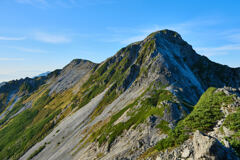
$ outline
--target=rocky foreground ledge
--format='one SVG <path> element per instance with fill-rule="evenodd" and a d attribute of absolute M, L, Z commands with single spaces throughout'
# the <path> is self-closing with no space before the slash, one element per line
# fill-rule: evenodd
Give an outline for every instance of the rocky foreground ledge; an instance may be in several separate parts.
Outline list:
<path fill-rule="evenodd" d="M 160 160 L 167 159 L 180 160 L 178 159 L 185 160 L 238 160 L 240 159 L 236 154 L 236 150 L 234 150 L 229 142 L 229 137 L 236 137 L 237 131 L 234 131 L 228 128 L 232 128 L 226 125 L 230 121 L 230 117 L 234 115 L 239 113 L 240 101 L 240 89 L 229 87 L 223 87 L 225 88 L 220 88 L 215 91 L 217 93 L 221 92 L 228 96 L 234 95 L 234 102 L 224 107 L 222 107 L 226 104 L 222 104 L 221 110 L 224 114 L 223 119 L 219 120 L 211 132 L 205 133 L 201 132 L 197 130 L 192 134 L 191 138 L 186 141 L 180 146 L 176 148 L 172 149 L 168 149 L 165 151 L 160 153 L 157 157 L 152 159 Z M 232 119 L 233 121 L 237 121 L 237 119 Z M 231 122 L 232 126 L 235 123 Z"/>
<path fill-rule="evenodd" d="M 173 150 L 167 150 L 158 156 L 157 156 L 156 160 L 170 159 L 179 160 L 177 159 L 190 160 L 237 160 L 239 159 L 235 154 L 232 148 L 228 148 L 225 146 L 215 138 L 207 135 L 197 130 L 194 134 L 192 139 L 187 140 L 184 144 L 177 148 Z"/>

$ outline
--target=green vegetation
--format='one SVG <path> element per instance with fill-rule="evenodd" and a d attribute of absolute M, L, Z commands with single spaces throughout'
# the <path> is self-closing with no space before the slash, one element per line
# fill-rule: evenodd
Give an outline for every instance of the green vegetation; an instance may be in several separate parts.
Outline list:
<path fill-rule="evenodd" d="M 236 132 L 233 134 L 235 135 L 231 135 L 233 136 L 227 138 L 227 139 L 231 145 L 235 150 L 240 157 L 240 109 L 238 109 L 235 113 L 229 114 L 226 118 L 223 125 L 227 127 L 229 129 Z"/>
<path fill-rule="evenodd" d="M 227 116 L 224 122 L 224 126 L 225 126 L 231 130 L 235 131 L 236 132 L 240 131 L 240 109 L 238 109 L 237 112 L 230 114 Z"/>
<path fill-rule="evenodd" d="M 146 42 L 143 47 L 140 53 L 139 54 L 137 61 L 138 62 L 136 63 L 141 65 L 143 63 L 147 56 L 148 56 L 152 53 L 154 52 L 156 46 L 155 44 L 155 40 L 152 39 L 152 40 Z"/>
<path fill-rule="evenodd" d="M 170 131 L 167 138 L 160 141 L 157 144 L 154 148 L 160 151 L 169 148 L 177 146 L 181 144 L 186 140 L 188 139 L 189 135 L 188 133 L 193 132 L 196 130 L 201 130 L 199 131 L 206 132 L 211 131 L 219 119 L 220 120 L 223 116 L 223 114 L 220 109 L 223 103 L 226 105 L 232 103 L 233 101 L 233 96 L 228 96 L 226 95 L 222 92 L 215 92 L 217 88 L 209 88 L 201 97 L 199 101 L 195 106 L 193 111 L 184 119 L 180 121 L 177 125 L 174 130 L 170 130 Z"/>
<path fill-rule="evenodd" d="M 123 55 L 122 59 L 114 57 L 113 57 L 109 59 L 103 64 L 96 69 L 88 80 L 82 87 L 81 91 L 78 96 L 79 102 L 78 106 L 80 108 L 90 102 L 91 98 L 92 99 L 109 87 L 109 89 L 95 111 L 92 115 L 92 119 L 98 115 L 104 110 L 105 106 L 109 104 L 115 100 L 118 96 L 128 88 L 131 81 L 127 80 L 128 76 L 133 73 L 131 73 L 131 69 L 135 71 L 133 72 L 137 74 L 139 73 L 133 69 L 137 69 L 138 68 L 134 65 L 132 65 L 136 57 L 132 57 L 137 55 L 130 53 L 133 52 L 137 52 L 137 46 L 133 45 L 130 46 L 132 47 L 127 47 L 120 50 L 117 54 L 119 55 Z M 74 104 L 73 107 L 75 106 Z"/>
<path fill-rule="evenodd" d="M 92 134 L 91 138 L 92 140 L 96 140 L 100 143 L 98 144 L 101 145 L 106 142 L 108 142 L 109 147 L 119 135 L 120 136 L 125 130 L 127 130 L 131 128 L 131 127 L 135 128 L 140 124 L 142 123 L 148 118 L 152 115 L 154 115 L 162 117 L 167 106 L 164 106 L 159 103 L 165 100 L 169 100 L 173 101 L 173 96 L 169 91 L 160 89 L 161 90 L 147 91 L 147 93 L 151 93 L 148 98 L 143 99 L 141 102 L 139 97 L 135 102 L 127 106 L 111 117 L 110 121 L 96 132 Z M 126 122 L 120 122 L 114 125 L 114 124 L 126 111 L 129 118 Z M 164 132 L 168 129 L 165 125 L 162 132 Z"/>
<path fill-rule="evenodd" d="M 167 134 L 170 130 L 169 125 L 168 127 L 169 123 L 166 121 L 162 120 L 159 124 L 157 124 L 156 128 L 160 128 L 160 129 L 162 132 Z"/>
<path fill-rule="evenodd" d="M 15 103 L 12 109 L 5 115 L 3 119 L 0 120 L 0 125 L 4 124 L 8 119 L 16 113 L 24 106 L 23 101 L 27 99 L 28 97 L 29 96 L 25 96 L 23 97 L 19 100 L 19 101 Z"/>
<path fill-rule="evenodd" d="M 0 159 L 8 159 L 13 155 L 14 155 L 18 154 L 16 153 L 18 149 L 17 150 L 17 143 L 21 142 L 22 144 L 21 139 L 18 139 L 22 134 L 28 125 L 32 122 L 33 118 L 37 115 L 38 111 L 36 110 L 26 110 L 20 114 L 10 122 L 9 122 L 7 126 L 0 130 Z M 15 143 L 16 145 L 14 145 L 14 141 Z M 21 148 L 19 147 L 19 149 L 23 149 Z M 16 156 L 12 156 L 14 157 Z M 25 143 L 26 145 L 26 142 Z"/>
<path fill-rule="evenodd" d="M 106 61 L 106 62 L 94 69 L 93 73 L 86 83 L 82 87 L 81 91 L 78 95 L 79 102 L 73 104 L 72 107 L 73 108 L 77 106 L 80 108 L 90 102 L 91 98 L 92 99 L 109 87 L 110 88 L 105 95 L 102 101 L 92 115 L 92 120 L 101 113 L 107 105 L 111 103 L 123 92 L 127 89 L 132 82 L 132 74 L 136 74 L 136 79 L 139 75 L 139 64 L 142 64 L 145 60 L 146 56 L 147 56 L 154 51 L 156 45 L 154 40 L 150 41 L 145 43 L 140 52 L 139 55 L 135 54 L 139 51 L 139 46 L 135 44 L 132 44 L 122 49 L 117 53 L 118 57 L 112 57 Z M 136 59 L 137 57 L 137 65 L 132 64 Z M 119 55 L 121 55 L 121 59 Z"/>
<path fill-rule="evenodd" d="M 5 110 L 6 106 L 6 105 L 8 94 L 4 93 L 0 93 L 0 113 L 1 113 Z"/>
<path fill-rule="evenodd" d="M 19 88 L 19 93 L 29 93 L 34 90 L 33 86 L 31 86 L 28 82 L 24 82 Z"/>
<path fill-rule="evenodd" d="M 104 155 L 105 154 L 101 152 L 97 154 L 97 158 L 99 159 L 103 157 Z"/>
<path fill-rule="evenodd" d="M 154 147 L 154 149 L 157 149 L 158 151 L 165 150 L 165 149 L 177 146 L 181 144 L 186 140 L 187 140 L 189 136 L 188 135 L 184 129 L 183 130 L 182 126 L 178 126 L 173 130 L 168 131 L 168 137 L 159 141 Z"/>
<path fill-rule="evenodd" d="M 49 90 L 47 90 L 47 91 L 43 93 L 43 95 L 39 98 L 37 100 L 33 105 L 34 107 L 41 108 L 45 106 L 47 104 L 52 100 L 52 97 L 49 96 Z"/>
<path fill-rule="evenodd" d="M 239 136 L 240 138 L 240 133 L 239 132 L 237 133 L 232 136 L 227 138 L 227 139 L 231 145 L 231 148 L 232 146 L 235 150 L 238 156 L 240 156 L 240 141 Z"/>
<path fill-rule="evenodd" d="M 38 147 L 40 148 L 36 150 L 29 156 L 30 157 L 26 159 L 29 160 L 30 160 L 40 153 L 46 146 L 47 145 L 42 145 L 44 146 Z"/>
<path fill-rule="evenodd" d="M 38 99 L 34 104 L 33 107 L 24 111 L 15 117 L 4 126 L 0 130 L 0 159 L 17 159 L 24 153 L 34 144 L 40 140 L 53 128 L 55 124 L 52 120 L 62 111 L 60 110 L 54 110 L 42 108 L 52 100 L 48 95 L 48 91 L 43 94 Z"/>
<path fill-rule="evenodd" d="M 113 116 L 112 117 L 110 121 L 108 123 L 95 133 L 94 132 L 92 136 L 96 138 L 93 139 L 95 139 L 97 138 L 97 140 L 101 146 L 104 142 L 108 141 L 107 140 L 107 136 L 109 136 L 111 134 L 111 141 L 109 138 L 109 143 L 113 142 L 113 141 L 116 137 L 118 132 L 119 134 L 123 131 L 123 128 L 120 127 L 124 127 L 123 126 L 121 122 L 120 125 L 116 124 L 118 125 L 114 127 L 114 122 L 116 122 L 125 112 L 126 111 L 130 108 L 131 108 L 138 103 L 136 102 L 133 103 L 124 108 L 116 114 Z M 99 136 L 100 134 L 100 137 L 98 138 L 97 137 Z M 129 126 L 125 126 L 126 128 Z M 112 132 L 112 135 L 111 133 Z"/>
<path fill-rule="evenodd" d="M 191 130 L 195 130 L 197 129 L 203 132 L 211 131 L 214 126 L 215 126 L 216 122 L 222 118 L 223 118 L 223 114 L 221 111 L 221 107 L 222 103 L 229 104 L 233 102 L 233 97 L 231 96 L 226 96 L 223 92 L 219 92 L 215 93 L 216 88 L 209 88 L 201 97 L 199 101 L 194 108 L 193 112 L 188 116 L 184 120 L 184 124 L 186 129 Z"/>

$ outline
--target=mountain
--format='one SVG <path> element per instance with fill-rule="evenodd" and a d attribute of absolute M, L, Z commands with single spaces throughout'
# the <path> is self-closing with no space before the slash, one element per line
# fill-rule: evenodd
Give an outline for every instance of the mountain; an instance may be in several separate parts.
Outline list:
<path fill-rule="evenodd" d="M 83 159 L 205 159 L 238 159 L 240 144 L 239 135 L 240 131 L 238 127 L 240 99 L 240 68 L 233 68 L 210 61 L 207 57 L 198 55 L 193 49 L 177 32 L 169 30 L 161 30 L 151 34 L 143 40 L 129 45 L 121 49 L 113 56 L 98 64 L 86 60 L 76 59 L 62 69 L 50 73 L 46 76 L 30 79 L 25 79 L 7 83 L 0 87 L 1 106 L 0 133 L 0 159 Z"/>
<path fill-rule="evenodd" d="M 5 86 L 5 82 L 1 82 L 0 85 L 1 88 L 4 84 Z"/>
<path fill-rule="evenodd" d="M 42 73 L 32 78 L 42 77 L 46 76 L 50 73 L 52 72 L 48 71 L 43 73 Z"/>

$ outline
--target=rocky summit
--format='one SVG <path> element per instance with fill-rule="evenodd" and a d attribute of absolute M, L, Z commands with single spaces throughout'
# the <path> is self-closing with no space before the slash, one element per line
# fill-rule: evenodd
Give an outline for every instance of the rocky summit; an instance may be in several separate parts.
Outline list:
<path fill-rule="evenodd" d="M 210 61 L 207 57 L 197 54 L 192 47 L 177 32 L 169 30 L 161 30 L 151 34 L 142 41 L 133 43 L 121 49 L 113 56 L 98 64 L 86 60 L 76 59 L 62 69 L 56 70 L 45 75 L 36 77 L 12 81 L 0 84 L 0 159 L 5 160 L 10 159 L 31 160 L 92 160 L 96 159 L 111 160 L 133 160 L 137 159 L 156 160 L 178 160 L 182 159 L 201 160 L 239 160 L 240 151 L 240 68 L 233 68 Z"/>

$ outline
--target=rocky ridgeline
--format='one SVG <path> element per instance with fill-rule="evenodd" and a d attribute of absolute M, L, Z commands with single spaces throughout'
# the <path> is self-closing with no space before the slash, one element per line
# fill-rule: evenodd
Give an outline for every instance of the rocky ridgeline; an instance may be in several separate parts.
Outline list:
<path fill-rule="evenodd" d="M 24 160 L 29 158 L 43 160 L 49 159 L 53 160 L 64 159 L 108 159 L 122 159 L 126 160 L 142 158 L 151 159 L 236 159 L 233 147 L 237 150 L 238 142 L 238 126 L 232 122 L 233 117 L 238 117 L 239 97 L 239 89 L 234 89 L 240 87 L 240 68 L 233 68 L 212 62 L 206 57 L 198 55 L 188 43 L 184 41 L 178 33 L 170 30 L 161 30 L 151 34 L 143 40 L 129 45 L 121 49 L 113 56 L 98 65 L 89 61 L 76 59 L 61 70 L 57 70 L 43 77 L 30 80 L 29 84 L 34 84 L 39 79 L 44 79 L 28 93 L 29 85 L 21 87 L 22 93 L 27 93 L 27 97 L 14 108 L 18 111 L 28 115 L 27 111 L 31 113 L 36 110 L 31 116 L 33 123 L 28 122 L 21 127 L 31 131 L 25 132 L 20 128 L 18 132 L 29 138 L 30 144 L 22 143 L 21 137 L 8 137 L 11 141 L 11 148 L 7 142 L 0 143 L 4 148 L 0 151 L 0 157 L 7 155 L 11 158 L 16 157 Z M 16 87 L 10 83 L 7 83 L 0 88 L 0 95 L 4 92 L 5 96 L 0 97 L 5 100 Z M 209 87 L 215 93 L 221 93 L 214 97 L 211 93 L 206 93 Z M 229 100 L 233 94 L 233 102 L 222 102 L 222 98 Z M 9 107 L 4 103 L 0 109 L 4 109 Z M 197 124 L 203 119 L 206 124 Z M 217 99 L 208 99 L 208 95 Z M 46 129 L 46 133 L 41 133 L 42 129 Z M 13 133 L 12 128 L 5 127 Z M 213 117 L 205 118 L 205 114 Z M 185 135 L 185 125 L 188 130 Z M 167 141 L 161 145 L 161 140 Z M 10 90 L 3 91 L 3 87 Z M 199 115 L 201 119 L 194 119 Z M 191 124 L 195 120 L 194 128 Z M 210 87 L 221 88 L 216 90 Z M 212 101 L 219 106 L 215 107 Z M 182 121 L 184 125 L 179 127 Z M 175 128 L 178 129 L 174 135 Z M 203 132 L 196 131 L 203 129 Z M 200 110 L 195 108 L 200 106 Z"/>
<path fill-rule="evenodd" d="M 184 41 L 178 33 L 168 30 L 163 30 L 150 34 L 147 38 L 142 41 L 131 44 L 123 48 L 116 54 L 100 64 L 96 65 L 88 62 L 74 61 L 69 65 L 53 80 L 54 84 L 49 87 L 56 92 L 60 92 L 72 87 L 74 83 L 77 84 L 73 87 L 78 89 L 84 97 L 79 98 L 83 100 L 87 97 L 94 97 L 108 88 L 105 95 L 101 98 L 104 103 L 98 103 L 93 99 L 85 102 L 95 104 L 94 109 L 85 119 L 76 115 L 71 116 L 71 121 L 77 121 L 81 118 L 80 124 L 71 135 L 60 132 L 58 138 L 51 137 L 53 142 L 42 151 L 36 158 L 41 159 L 54 159 L 62 157 L 69 159 L 136 159 L 140 157 L 149 149 L 155 147 L 160 140 L 166 138 L 169 129 L 174 129 L 179 121 L 189 114 L 201 96 L 207 88 L 211 86 L 219 88 L 226 86 L 236 88 L 240 87 L 240 74 L 239 69 L 232 68 L 212 62 L 205 57 L 197 54 L 188 43 Z M 192 145 L 189 149 L 189 155 L 187 155 L 188 151 L 183 147 L 173 156 L 177 159 L 181 157 L 183 152 L 185 157 L 194 157 L 196 152 L 193 141 Z M 56 139 L 61 139 L 61 137 L 69 137 L 61 140 L 63 145 L 57 145 L 57 150 L 62 150 L 58 153 L 53 147 Z M 139 99 L 139 103 L 127 109 L 124 109 L 136 99 Z M 83 105 L 78 114 L 84 114 L 83 110 L 93 110 Z M 31 149 L 25 156 L 26 157 L 39 148 L 39 145 Z M 113 124 L 108 120 L 117 115 L 122 115 L 115 120 Z M 168 156 L 159 158 L 165 159 L 172 154 L 169 151 L 162 154 Z M 87 75 L 81 76 L 81 69 L 86 70 Z M 69 130 L 66 125 L 60 130 Z M 145 99 L 150 99 L 145 103 Z M 82 76 L 85 79 L 83 83 Z M 77 140 L 78 144 L 74 143 Z M 213 141 L 214 139 L 208 138 Z"/>
<path fill-rule="evenodd" d="M 193 138 L 186 141 L 179 147 L 172 149 L 167 150 L 158 155 L 157 158 L 150 158 L 148 159 L 165 160 L 215 160 L 238 160 L 239 158 L 237 157 L 232 149 L 225 146 L 217 139 L 213 137 L 204 134 L 197 130 L 193 135 Z"/>
<path fill-rule="evenodd" d="M 221 160 L 238 160 L 240 159 L 236 154 L 236 152 L 228 142 L 227 137 L 230 137 L 236 133 L 236 132 L 230 130 L 224 125 L 224 121 L 229 114 L 237 113 L 236 112 L 240 107 L 240 89 L 229 87 L 222 88 L 218 88 L 215 92 L 221 92 L 228 96 L 235 95 L 233 98 L 234 102 L 226 106 L 223 103 L 221 109 L 224 114 L 223 119 L 219 120 L 211 132 L 203 133 L 198 130 L 193 133 L 191 138 L 184 142 L 181 146 L 171 149 L 167 149 L 166 151 L 162 152 L 155 158 L 150 158 L 148 159 L 165 160 Z M 222 132 L 221 130 L 222 127 Z"/>

